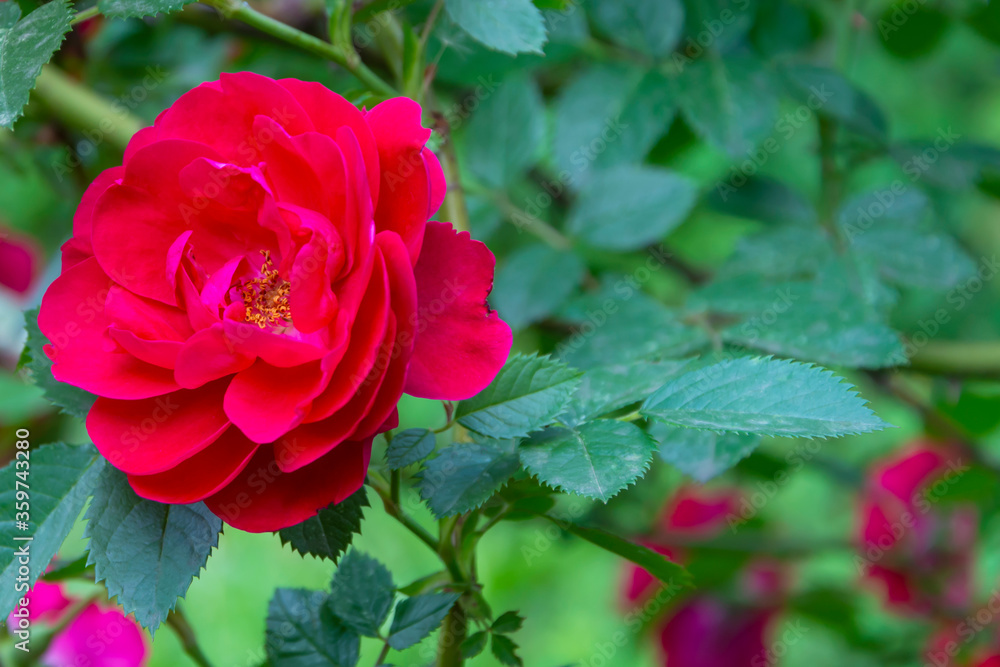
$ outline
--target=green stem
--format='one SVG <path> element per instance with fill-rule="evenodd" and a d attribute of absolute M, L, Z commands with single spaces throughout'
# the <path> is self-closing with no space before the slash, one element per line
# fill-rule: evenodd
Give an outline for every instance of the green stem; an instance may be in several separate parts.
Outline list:
<path fill-rule="evenodd" d="M 466 637 L 468 621 L 460 600 L 453 606 L 443 621 L 439 641 L 438 667 L 459 667 L 465 663 L 462 655 L 461 646 Z"/>
<path fill-rule="evenodd" d="M 375 662 L 375 667 L 380 667 L 384 662 L 388 655 L 390 648 L 390 646 L 387 641 L 383 646 L 383 647 Z"/>
<path fill-rule="evenodd" d="M 432 535 L 404 512 L 399 504 L 393 500 L 390 485 L 373 473 L 368 476 L 372 487 L 378 494 L 382 500 L 387 513 L 398 521 L 437 554 L 439 550 L 439 543 Z"/>
<path fill-rule="evenodd" d="M 184 652 L 191 658 L 194 663 L 200 667 L 212 667 L 211 663 L 207 658 L 198 643 L 197 638 L 192 627 L 184 615 L 179 605 L 173 611 L 169 613 L 166 620 L 166 624 L 174 630 L 181 642 Z"/>
<path fill-rule="evenodd" d="M 347 70 L 374 92 L 386 96 L 395 96 L 397 92 L 394 87 L 385 81 L 365 65 L 352 47 L 331 44 L 259 12 L 240 0 L 203 0 L 203 4 L 217 8 L 226 18 L 238 20 L 265 33 L 289 43 L 317 56 L 333 61 Z"/>
<path fill-rule="evenodd" d="M 412 4 L 418 0 L 374 0 L 357 11 L 354 18 L 356 23 L 367 21 L 376 15 L 385 11 L 389 11 L 394 13 L 401 10 L 408 5 Z"/>
<path fill-rule="evenodd" d="M 36 81 L 35 93 L 59 120 L 78 129 L 92 131 L 110 144 L 123 151 L 134 134 L 145 125 L 141 120 L 131 115 L 120 106 L 114 104 L 77 83 L 52 65 L 45 65 Z"/>
<path fill-rule="evenodd" d="M 470 231 L 470 223 L 464 188 L 461 182 L 457 155 L 451 135 L 450 127 L 445 117 L 439 116 L 436 126 L 443 140 L 441 150 L 444 159 L 441 164 L 448 190 L 443 206 L 445 219 L 449 222 L 459 231 Z"/>
<path fill-rule="evenodd" d="M 70 22 L 71 25 L 75 25 L 82 22 L 95 17 L 100 14 L 98 7 L 96 6 L 77 12 Z"/>
<path fill-rule="evenodd" d="M 572 246 L 571 240 L 549 224 L 519 208 L 510 201 L 504 193 L 496 196 L 497 205 L 518 229 L 523 228 L 554 248 L 561 250 L 569 250 Z"/>
<path fill-rule="evenodd" d="M 836 159 L 836 142 L 837 128 L 835 123 L 829 118 L 819 116 L 818 120 L 819 142 L 819 151 L 821 163 L 821 178 L 820 221 L 838 243 L 842 242 L 837 221 L 837 213 L 843 189 L 843 178 Z"/>
<path fill-rule="evenodd" d="M 398 506 L 400 505 L 400 496 L 401 476 L 399 470 L 392 470 L 390 478 L 390 497 L 393 503 Z"/>
<path fill-rule="evenodd" d="M 930 341 L 917 348 L 910 360 L 910 369 L 928 374 L 977 378 L 993 378 L 1000 377 L 1000 341 L 945 341 Z"/>

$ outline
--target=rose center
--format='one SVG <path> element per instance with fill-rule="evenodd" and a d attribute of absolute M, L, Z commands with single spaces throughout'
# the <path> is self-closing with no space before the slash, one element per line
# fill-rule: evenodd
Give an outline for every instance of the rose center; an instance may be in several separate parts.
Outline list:
<path fill-rule="evenodd" d="M 242 294 L 246 321 L 255 324 L 262 329 L 268 326 L 279 324 L 286 325 L 291 323 L 290 305 L 288 300 L 290 284 L 279 276 L 278 272 L 273 266 L 269 251 L 261 251 L 265 259 L 260 271 L 260 276 L 242 284 Z"/>

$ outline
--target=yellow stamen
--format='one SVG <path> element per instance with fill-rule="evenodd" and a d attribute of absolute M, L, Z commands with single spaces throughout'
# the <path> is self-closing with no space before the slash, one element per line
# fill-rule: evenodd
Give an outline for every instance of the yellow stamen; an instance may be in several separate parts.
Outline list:
<path fill-rule="evenodd" d="M 245 319 L 263 329 L 270 325 L 281 323 L 288 324 L 291 320 L 290 307 L 288 299 L 290 287 L 289 283 L 280 277 L 277 270 L 273 267 L 269 252 L 262 249 L 261 253 L 264 257 L 264 262 L 260 270 L 260 276 L 245 283 L 242 289 L 243 302 L 246 308 Z"/>

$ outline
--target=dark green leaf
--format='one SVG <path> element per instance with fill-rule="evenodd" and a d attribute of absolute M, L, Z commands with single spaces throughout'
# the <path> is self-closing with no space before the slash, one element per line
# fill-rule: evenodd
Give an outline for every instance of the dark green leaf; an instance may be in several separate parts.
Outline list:
<path fill-rule="evenodd" d="M 388 639 L 389 645 L 396 650 L 402 650 L 416 644 L 429 635 L 439 626 L 449 611 L 459 598 L 461 594 L 451 593 L 428 593 L 411 597 L 401 601 L 397 606 L 390 629 Z"/>
<path fill-rule="evenodd" d="M 471 430 L 489 437 L 502 438 L 520 437 L 549 424 L 566 406 L 580 381 L 580 373 L 564 364 L 547 357 L 516 355 L 507 362 L 490 385 L 478 395 L 459 404 L 455 413 L 459 423 Z"/>
<path fill-rule="evenodd" d="M 810 365 L 769 358 L 738 358 L 726 360 L 688 372 L 669 382 L 646 400 L 641 411 L 644 415 L 678 426 L 794 437 L 831 437 L 882 430 L 888 425 L 873 414 L 853 389 L 830 371 Z"/>
<path fill-rule="evenodd" d="M 16 2 L 0 2 L 0 127 L 10 128 L 20 116 L 44 64 L 46 64 L 62 43 L 64 36 L 70 29 L 72 11 L 66 0 L 54 0 L 39 7 L 22 19 L 20 9 Z"/>
<path fill-rule="evenodd" d="M 111 18 L 135 18 L 155 15 L 161 13 L 169 13 L 178 11 L 194 0 L 99 0 L 98 7 L 101 13 Z"/>
<path fill-rule="evenodd" d="M 440 451 L 437 457 L 425 462 L 424 467 L 418 474 L 419 479 L 418 488 L 422 497 L 437 517 L 461 514 L 471 510 L 485 503 L 519 468 L 519 460 L 512 441 L 488 441 L 479 443 L 457 443 Z"/>
<path fill-rule="evenodd" d="M 393 436 L 387 449 L 387 455 L 388 467 L 393 470 L 398 470 L 422 460 L 435 450 L 436 442 L 435 434 L 427 429 L 414 428 L 405 430 Z"/>
<path fill-rule="evenodd" d="M 675 112 L 675 94 L 669 81 L 659 73 L 628 64 L 610 63 L 597 65 L 585 71 L 564 88 L 554 107 L 555 116 L 553 150 L 556 163 L 565 173 L 569 185 L 578 188 L 592 169 L 642 161 L 657 139 L 667 131 Z"/>
<path fill-rule="evenodd" d="M 697 188 L 694 182 L 685 177 L 658 168 L 624 165 L 594 174 L 570 211 L 568 225 L 571 233 L 597 247 L 615 250 L 629 250 L 643 247 L 665 236 L 686 219 L 697 198 Z"/>
<path fill-rule="evenodd" d="M 354 667 L 359 660 L 360 637 L 337 618 L 327 607 L 328 596 L 324 592 L 301 589 L 277 589 L 268 607 L 266 643 L 270 667 Z"/>
<path fill-rule="evenodd" d="M 770 154 L 780 147 L 775 136 L 768 136 L 775 131 L 778 118 L 778 96 L 771 75 L 755 60 L 748 58 L 727 57 L 696 61 L 684 69 L 678 79 L 678 100 L 686 121 L 705 140 L 734 157 L 745 157 L 756 145 L 767 137 L 764 147 Z"/>
<path fill-rule="evenodd" d="M 814 111 L 837 120 L 845 126 L 876 141 L 885 141 L 888 131 L 888 121 L 874 100 L 834 70 L 810 65 L 799 64 L 783 67 L 782 72 L 788 83 L 789 89 L 798 100 Z"/>
<path fill-rule="evenodd" d="M 546 133 L 543 102 L 536 83 L 525 75 L 515 75 L 504 80 L 492 92 L 488 92 L 469 122 L 465 137 L 465 149 L 466 163 L 471 172 L 492 188 L 503 188 L 514 182 L 537 160 Z"/>
<path fill-rule="evenodd" d="M 708 204 L 716 210 L 728 215 L 762 221 L 768 223 L 790 223 L 815 224 L 816 218 L 815 211 L 809 201 L 799 193 L 783 183 L 764 177 L 754 177 L 748 179 L 737 187 L 732 181 L 720 181 L 708 197 Z"/>
<path fill-rule="evenodd" d="M 660 443 L 659 454 L 662 460 L 670 464 L 700 482 L 704 483 L 726 471 L 751 454 L 761 442 L 760 436 L 752 434 L 732 433 L 721 434 L 712 431 L 684 428 L 678 428 L 658 423 L 651 426 L 650 433 Z"/>
<path fill-rule="evenodd" d="M 283 544 L 290 544 L 293 549 L 304 555 L 310 555 L 331 560 L 335 562 L 350 544 L 355 533 L 359 533 L 364 507 L 369 506 L 366 491 L 362 489 L 340 503 L 331 505 L 321 511 L 315 516 L 299 524 L 280 530 L 279 536 Z"/>
<path fill-rule="evenodd" d="M 595 21 L 603 32 L 607 34 L 611 40 L 624 47 L 638 50 L 651 56 L 662 57 L 669 55 L 678 42 L 684 26 L 684 7 L 680 0 L 592 0 L 592 13 Z"/>
<path fill-rule="evenodd" d="M 29 450 L 28 475 L 22 480 L 14 475 L 18 470 L 16 462 L 12 461 L 0 471 L 4 484 L 0 496 L 0 596 L 0 618 L 5 618 L 26 591 L 15 589 L 19 563 L 14 553 L 26 544 L 30 550 L 29 575 L 26 584 L 30 587 L 46 569 L 73 527 L 104 465 L 104 461 L 92 445 L 74 446 L 59 443 L 45 445 Z M 27 488 L 30 509 L 29 530 L 18 530 L 16 513 L 25 507 L 17 508 L 16 493 Z M 15 539 L 24 536 L 33 537 L 29 543 Z M 16 481 L 23 481 L 27 486 L 17 489 Z"/>
<path fill-rule="evenodd" d="M 495 658 L 503 665 L 510 667 L 523 667 L 523 660 L 516 654 L 518 647 L 516 643 L 508 637 L 504 635 L 493 635 L 491 641 L 491 650 Z"/>
<path fill-rule="evenodd" d="M 140 498 L 132 489 L 125 474 L 110 466 L 105 466 L 98 479 L 88 512 L 85 536 L 89 538 L 89 563 L 94 564 L 96 579 L 105 582 L 110 597 L 116 597 L 126 613 L 133 613 L 142 626 L 154 632 L 205 565 L 212 549 L 217 545 L 223 522 L 201 503 L 182 505 L 167 505 Z"/>
<path fill-rule="evenodd" d="M 462 656 L 466 659 L 471 659 L 481 654 L 486 647 L 490 636 L 489 631 L 480 631 L 471 635 L 464 640 L 461 646 Z"/>
<path fill-rule="evenodd" d="M 523 625 L 524 619 L 517 611 L 507 611 L 495 620 L 491 626 L 492 632 L 504 634 L 509 634 L 519 631 Z"/>
<path fill-rule="evenodd" d="M 522 248 L 511 254 L 497 272 L 493 290 L 490 297 L 490 304 L 513 329 L 517 330 L 545 318 L 560 307 L 582 280 L 586 268 L 582 260 L 573 253 L 560 251 L 543 244 L 535 244 Z"/>
<path fill-rule="evenodd" d="M 395 588 L 390 571 L 376 559 L 355 549 L 348 552 L 341 561 L 333 578 L 329 604 L 331 610 L 341 621 L 355 632 L 363 636 L 376 637 L 390 612 L 395 598 Z"/>
<path fill-rule="evenodd" d="M 446 0 L 445 7 L 450 18 L 474 38 L 491 49 L 514 55 L 523 52 L 542 54 L 542 48 L 546 41 L 546 30 L 541 11 L 529 0 L 494 0 L 489 3 L 484 3 L 479 0 Z"/>
<path fill-rule="evenodd" d="M 702 49 L 715 53 L 723 53 L 742 43 L 747 32 L 753 24 L 758 4 L 758 0 L 685 0 L 686 12 L 686 36 L 679 50 L 686 57 L 696 59 L 703 56 Z"/>
<path fill-rule="evenodd" d="M 549 485 L 606 502 L 644 474 L 655 450 L 654 444 L 643 431 L 634 424 L 612 420 L 597 420 L 573 428 L 551 427 L 523 442 L 520 448 L 521 461 L 530 472 Z"/>

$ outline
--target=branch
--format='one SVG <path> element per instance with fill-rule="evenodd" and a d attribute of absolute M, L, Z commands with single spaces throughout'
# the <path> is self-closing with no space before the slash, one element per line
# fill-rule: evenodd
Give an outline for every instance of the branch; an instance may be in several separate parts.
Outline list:
<path fill-rule="evenodd" d="M 179 605 L 173 611 L 169 613 L 166 620 L 166 624 L 172 628 L 180 639 L 183 648 L 186 654 L 200 667 L 213 667 L 205 655 L 199 645 L 193 629 L 184 615 Z"/>

